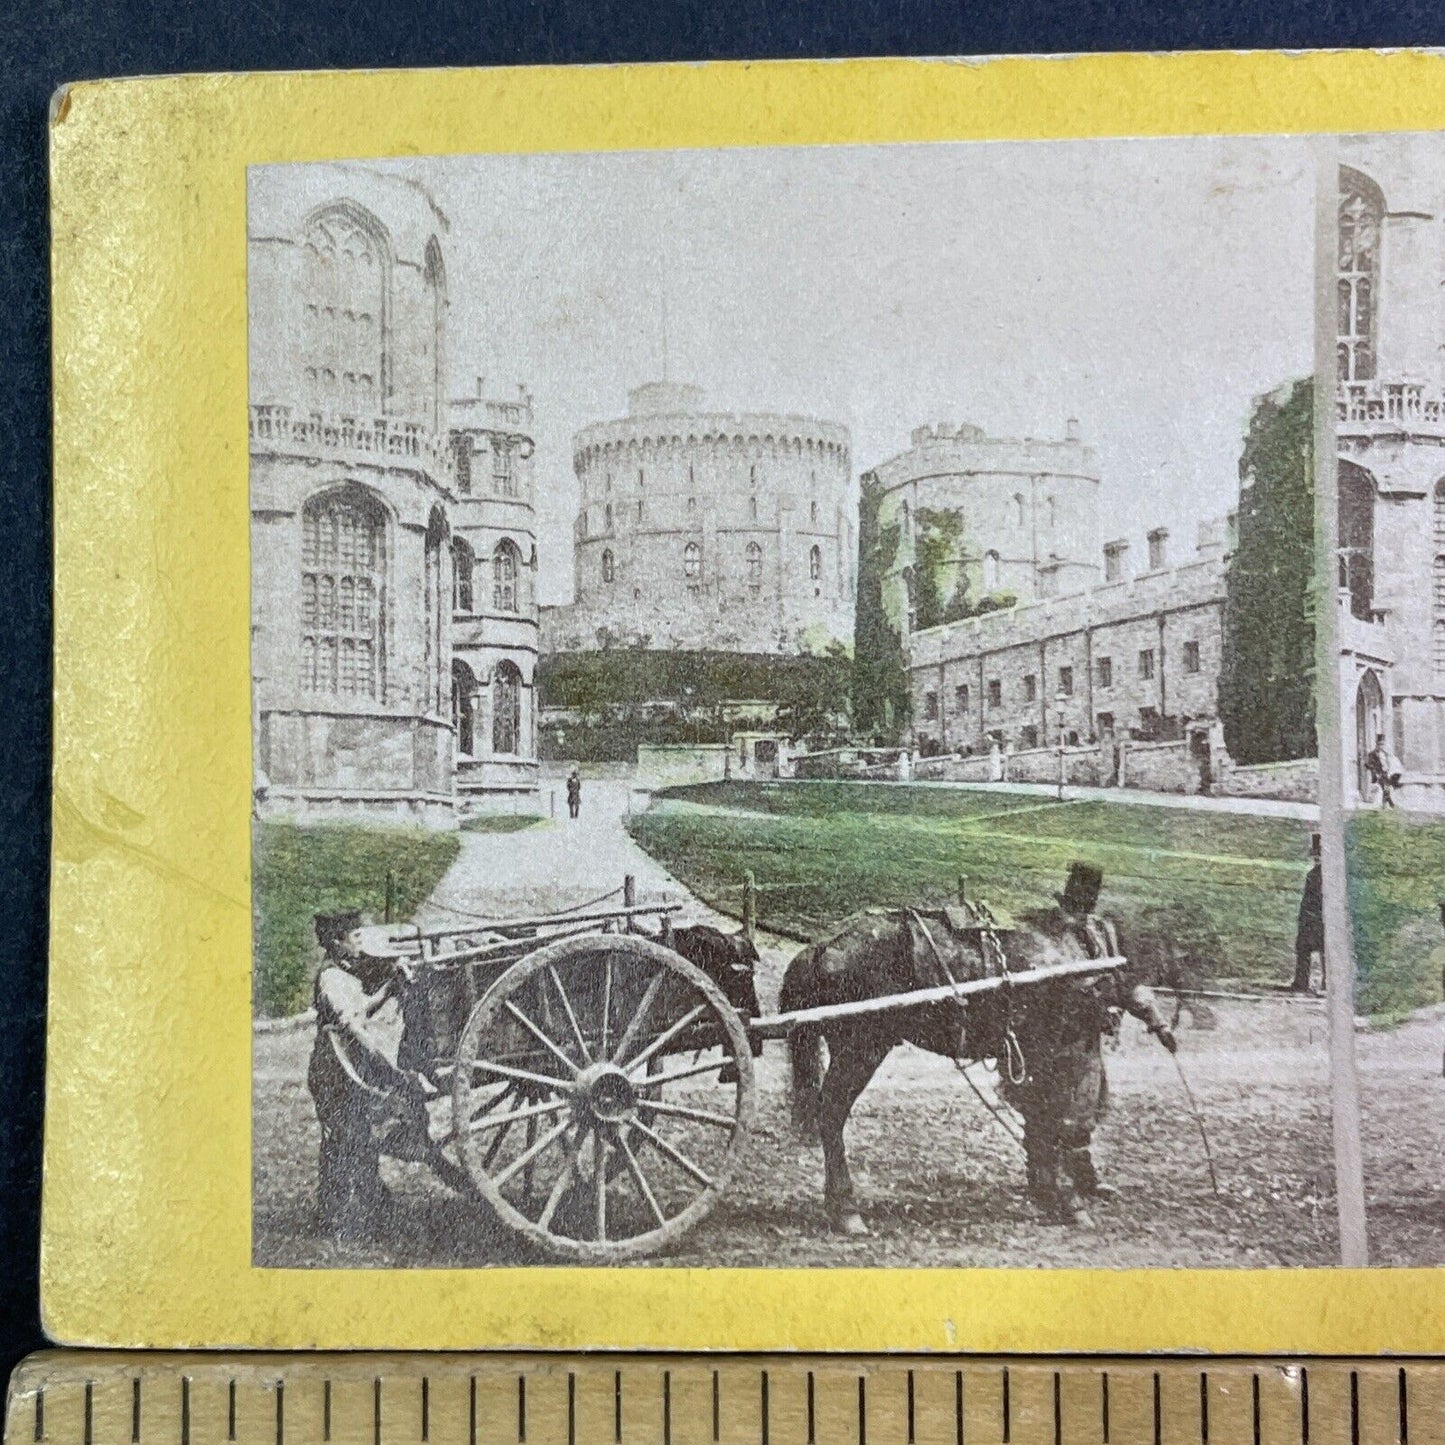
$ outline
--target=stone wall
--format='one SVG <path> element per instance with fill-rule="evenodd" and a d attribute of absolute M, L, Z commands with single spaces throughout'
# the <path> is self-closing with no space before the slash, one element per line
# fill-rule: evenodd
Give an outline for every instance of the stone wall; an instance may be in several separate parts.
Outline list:
<path fill-rule="evenodd" d="M 1186 740 L 1163 742 L 1143 742 L 1129 741 L 1121 745 L 1119 785 L 1143 790 L 1187 794 L 1195 794 L 1201 791 L 1201 769 Z"/>
<path fill-rule="evenodd" d="M 732 747 L 725 744 L 692 744 L 670 745 L 642 743 L 638 748 L 636 780 L 640 787 L 660 788 L 726 780 L 730 776 Z"/>
<path fill-rule="evenodd" d="M 1219 768 L 1219 775 L 1212 791 L 1222 796 L 1283 800 L 1317 804 L 1319 797 L 1319 760 L 1311 758 L 1267 764 L 1243 766 L 1227 762 Z"/>

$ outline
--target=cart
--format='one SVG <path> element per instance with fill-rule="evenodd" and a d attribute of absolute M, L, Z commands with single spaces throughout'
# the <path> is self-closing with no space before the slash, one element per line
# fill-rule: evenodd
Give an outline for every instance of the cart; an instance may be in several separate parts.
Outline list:
<path fill-rule="evenodd" d="M 753 1059 L 764 1041 L 848 1015 L 910 1008 L 999 986 L 1000 979 L 983 979 L 825 1008 L 751 1017 L 739 1011 L 720 982 L 672 947 L 678 902 L 634 903 L 630 880 L 622 906 L 430 930 L 409 925 L 365 930 L 365 952 L 396 962 L 393 986 L 403 1024 L 399 1065 L 419 1077 L 429 1096 L 426 1139 L 394 1153 L 428 1163 L 454 1187 L 476 1190 L 507 1232 L 553 1258 L 581 1263 L 618 1263 L 651 1255 L 678 1241 L 713 1209 L 741 1164 L 756 1099 Z M 1065 973 L 1099 973 L 1123 965 L 1123 958 L 1095 958 L 1009 975 L 1011 986 Z"/>

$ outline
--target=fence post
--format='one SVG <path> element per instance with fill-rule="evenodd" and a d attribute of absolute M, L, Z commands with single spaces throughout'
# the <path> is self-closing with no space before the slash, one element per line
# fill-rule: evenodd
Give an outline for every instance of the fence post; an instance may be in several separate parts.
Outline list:
<path fill-rule="evenodd" d="M 624 878 L 623 892 L 624 902 L 624 907 L 629 910 L 635 906 L 636 898 L 636 886 L 635 875 L 627 874 Z M 625 921 L 625 931 L 630 932 L 634 931 L 633 919 L 630 912 Z"/>
<path fill-rule="evenodd" d="M 757 895 L 755 875 L 752 870 L 747 870 L 744 875 L 743 888 L 743 934 L 750 944 L 753 941 L 757 918 Z"/>
<path fill-rule="evenodd" d="M 384 922 L 389 925 L 393 920 L 395 881 L 393 870 L 388 869 L 385 880 L 384 911 Z"/>
<path fill-rule="evenodd" d="M 957 899 L 960 906 L 967 905 L 967 879 L 966 875 L 960 874 L 957 879 Z"/>

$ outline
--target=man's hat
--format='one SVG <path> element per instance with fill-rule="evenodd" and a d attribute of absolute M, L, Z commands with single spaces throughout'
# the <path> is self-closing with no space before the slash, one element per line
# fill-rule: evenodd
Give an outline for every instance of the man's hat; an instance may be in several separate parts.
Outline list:
<path fill-rule="evenodd" d="M 344 937 L 361 925 L 362 916 L 360 910 L 349 909 L 340 911 L 317 913 L 314 917 L 314 924 L 317 941 L 324 948 L 334 941 Z"/>
<path fill-rule="evenodd" d="M 1093 913 L 1102 887 L 1103 877 L 1102 870 L 1094 865 L 1076 861 L 1071 864 L 1063 894 L 1056 895 L 1062 910 L 1074 914 L 1085 915 Z"/>

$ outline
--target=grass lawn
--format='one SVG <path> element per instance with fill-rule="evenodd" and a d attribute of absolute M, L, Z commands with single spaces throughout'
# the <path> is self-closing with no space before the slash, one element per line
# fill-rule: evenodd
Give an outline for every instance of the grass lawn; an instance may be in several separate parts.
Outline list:
<path fill-rule="evenodd" d="M 1442 996 L 1442 969 L 1445 965 L 1445 944 L 1437 904 L 1445 898 L 1445 821 L 1395 812 L 1377 811 L 1351 818 L 1347 831 L 1349 895 L 1357 973 L 1357 1011 L 1387 1019 L 1440 1000 Z"/>
<path fill-rule="evenodd" d="M 461 831 L 492 834 L 509 834 L 524 831 L 547 821 L 539 815 L 527 814 L 501 814 L 491 815 L 483 814 L 464 819 L 460 825 Z"/>
<path fill-rule="evenodd" d="M 383 829 L 340 824 L 305 827 L 282 823 L 259 823 L 253 831 L 253 907 L 255 942 L 254 1007 L 257 1013 L 270 1016 L 290 1014 L 309 1006 L 312 975 L 318 958 L 312 915 L 325 910 L 355 908 L 379 922 L 384 917 L 388 872 L 392 875 L 393 918 L 407 919 L 426 898 L 460 851 L 457 834 L 408 829 Z"/>
<path fill-rule="evenodd" d="M 950 901 L 961 873 L 971 895 L 1012 913 L 1049 904 L 1074 858 L 1096 863 L 1106 874 L 1100 910 L 1118 916 L 1134 930 L 1173 939 L 1209 963 L 1207 977 L 1214 983 L 1258 985 L 1287 983 L 1292 972 L 1295 925 L 1313 825 L 1294 820 L 1102 802 L 1055 802 L 1032 795 L 841 783 L 723 784 L 671 790 L 629 824 L 635 839 L 703 898 L 736 912 L 746 869 L 758 879 L 760 921 L 813 937 L 861 907 Z"/>

